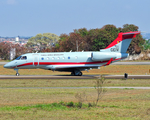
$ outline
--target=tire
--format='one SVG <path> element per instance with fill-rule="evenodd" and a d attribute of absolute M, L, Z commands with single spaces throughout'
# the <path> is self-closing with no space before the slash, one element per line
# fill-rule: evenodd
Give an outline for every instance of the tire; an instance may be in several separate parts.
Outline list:
<path fill-rule="evenodd" d="M 81 71 L 78 75 L 78 76 L 82 76 L 82 72 Z"/>
<path fill-rule="evenodd" d="M 16 73 L 16 76 L 19 76 L 19 73 Z"/>

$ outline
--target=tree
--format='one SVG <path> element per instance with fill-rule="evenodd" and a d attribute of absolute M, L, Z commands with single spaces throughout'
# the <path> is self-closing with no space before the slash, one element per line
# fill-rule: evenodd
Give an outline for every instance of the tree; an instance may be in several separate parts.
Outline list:
<path fill-rule="evenodd" d="M 82 29 L 74 30 L 77 34 L 78 33 L 83 37 L 87 36 L 88 34 L 88 30 L 85 28 L 80 28 Z"/>
<path fill-rule="evenodd" d="M 6 60 L 10 59 L 10 52 L 12 48 L 15 48 L 16 54 L 15 58 L 16 58 L 23 54 L 32 52 L 32 49 L 29 49 L 23 46 L 21 46 L 18 44 L 13 44 L 9 42 L 1 42 L 0 45 L 0 58 Z"/>
<path fill-rule="evenodd" d="M 144 47 L 144 50 L 150 50 L 150 39 L 146 40 L 145 39 L 145 43 L 143 47 Z"/>
<path fill-rule="evenodd" d="M 63 34 L 61 34 L 60 39 L 58 43 L 57 45 L 56 43 L 56 47 L 60 50 L 58 51 L 66 51 L 67 52 L 71 50 L 74 51 L 82 50 L 84 41 L 83 37 L 77 32 L 76 31 L 75 29 L 74 32 L 70 33 L 69 35 Z"/>
<path fill-rule="evenodd" d="M 143 45 L 145 42 L 145 40 L 143 39 L 141 34 L 138 35 L 134 38 L 133 38 L 131 43 L 127 51 L 129 54 L 137 54 L 141 53 L 141 52 L 143 49 Z M 136 26 L 132 24 L 128 25 L 130 24 L 125 24 L 124 26 L 123 24 L 122 32 L 139 31 L 138 30 L 138 26 Z"/>
<path fill-rule="evenodd" d="M 106 30 L 98 29 L 94 29 L 90 30 L 88 35 L 90 36 L 88 38 L 91 42 L 90 46 L 91 44 L 92 48 L 91 50 L 94 51 L 98 51 L 98 50 L 106 48 L 110 43 L 112 40 L 111 36 Z"/>
<path fill-rule="evenodd" d="M 14 44 L 14 48 L 16 49 L 16 57 L 14 58 L 16 58 L 22 55 L 23 54 L 30 53 L 34 50 L 32 48 L 28 48 L 24 46 L 20 46 L 19 44 Z"/>
<path fill-rule="evenodd" d="M 139 27 L 132 24 L 124 24 L 122 30 L 122 32 L 127 32 L 134 31 L 138 31 L 139 28 L 137 28 Z"/>
<path fill-rule="evenodd" d="M 111 41 L 115 40 L 117 37 L 119 32 L 121 32 L 121 29 L 120 28 L 116 28 L 116 26 L 112 25 L 108 25 L 110 24 L 103 26 L 102 29 L 107 31 L 111 36 L 112 40 Z"/>
<path fill-rule="evenodd" d="M 60 36 L 60 40 L 59 41 L 57 45 L 56 43 L 56 46 L 59 52 L 60 51 L 70 51 L 72 46 L 71 46 L 68 44 L 69 40 L 69 36 L 65 34 L 61 34 Z"/>
<path fill-rule="evenodd" d="M 0 45 L 0 58 L 5 60 L 9 59 L 9 54 L 11 43 L 9 43 L 1 42 Z"/>
<path fill-rule="evenodd" d="M 70 44 L 71 47 L 72 45 L 71 50 L 76 51 L 82 50 L 82 44 L 84 41 L 83 42 L 83 38 L 79 33 L 75 33 L 75 31 L 72 33 L 70 33 L 70 36 L 68 40 L 69 40 Z M 80 49 L 79 47 L 80 45 Z"/>
<path fill-rule="evenodd" d="M 119 32 L 123 32 L 138 31 L 138 27 L 132 24 L 126 24 L 122 26 L 124 27 L 122 28 L 116 28 L 116 26 L 112 25 L 106 25 L 99 29 L 93 29 L 87 30 L 86 28 L 76 29 L 75 28 L 74 32 L 73 32 L 68 35 L 64 34 L 61 35 L 60 38 L 59 42 L 56 44 L 55 51 L 68 51 L 72 50 L 73 51 L 77 51 L 79 48 L 80 52 L 81 50 L 90 51 L 98 51 L 105 48 L 113 41 L 117 38 Z M 128 49 L 128 53 L 131 54 L 139 54 L 143 48 L 144 40 L 141 35 L 137 35 L 137 37 L 132 40 L 131 44 Z"/>
<path fill-rule="evenodd" d="M 52 48 L 54 45 L 55 44 L 58 42 L 59 38 L 60 37 L 55 34 L 49 33 L 44 33 L 42 34 L 38 34 L 34 37 L 32 37 L 28 40 L 27 47 L 30 47 L 35 49 L 35 51 L 42 51 L 44 49 L 48 48 L 52 49 Z"/>

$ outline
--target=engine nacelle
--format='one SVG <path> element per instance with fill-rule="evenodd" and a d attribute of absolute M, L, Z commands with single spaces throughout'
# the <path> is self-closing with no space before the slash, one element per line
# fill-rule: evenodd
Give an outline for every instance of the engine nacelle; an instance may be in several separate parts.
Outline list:
<path fill-rule="evenodd" d="M 101 61 L 110 60 L 112 57 L 114 59 L 118 56 L 114 53 L 106 52 L 93 52 L 92 54 L 91 52 L 91 57 L 93 61 Z"/>

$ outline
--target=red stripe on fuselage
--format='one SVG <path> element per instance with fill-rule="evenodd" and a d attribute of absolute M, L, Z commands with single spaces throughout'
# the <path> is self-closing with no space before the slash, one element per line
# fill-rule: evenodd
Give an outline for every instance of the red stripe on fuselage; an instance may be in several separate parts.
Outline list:
<path fill-rule="evenodd" d="M 19 67 L 26 66 L 33 65 L 33 62 L 28 63 L 23 64 L 16 66 Z"/>
<path fill-rule="evenodd" d="M 74 65 L 87 64 L 96 64 L 108 62 L 109 61 L 102 61 L 104 62 L 98 61 L 94 62 L 39 62 L 39 65 Z"/>
<path fill-rule="evenodd" d="M 109 60 L 105 61 L 102 62 L 100 61 L 92 62 L 39 62 L 39 65 L 75 65 L 88 64 L 94 64 L 107 63 Z M 33 62 L 29 62 L 31 63 L 27 63 L 19 65 L 16 67 L 19 68 L 20 67 L 33 65 Z M 116 61 L 122 59 L 120 58 L 116 59 L 111 61 Z"/>

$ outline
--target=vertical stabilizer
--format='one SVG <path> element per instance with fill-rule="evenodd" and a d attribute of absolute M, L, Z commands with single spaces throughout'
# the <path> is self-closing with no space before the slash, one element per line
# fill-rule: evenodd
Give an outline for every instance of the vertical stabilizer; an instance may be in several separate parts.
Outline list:
<path fill-rule="evenodd" d="M 127 50 L 132 40 L 132 38 L 135 38 L 137 34 L 140 34 L 140 31 L 135 31 L 137 32 L 130 32 L 122 33 L 122 32 L 118 34 L 118 37 L 108 46 L 104 49 L 100 50 L 102 52 L 113 52 L 126 53 Z"/>

